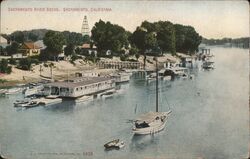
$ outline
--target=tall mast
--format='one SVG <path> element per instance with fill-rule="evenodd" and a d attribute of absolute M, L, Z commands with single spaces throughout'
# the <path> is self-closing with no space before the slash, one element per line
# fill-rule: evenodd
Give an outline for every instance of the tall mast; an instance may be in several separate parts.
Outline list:
<path fill-rule="evenodd" d="M 156 112 L 158 112 L 158 64 L 157 57 L 155 57 L 156 63 Z"/>

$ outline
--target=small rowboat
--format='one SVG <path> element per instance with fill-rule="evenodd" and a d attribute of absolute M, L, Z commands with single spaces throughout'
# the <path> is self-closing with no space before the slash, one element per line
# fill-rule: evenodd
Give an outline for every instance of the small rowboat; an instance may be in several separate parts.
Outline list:
<path fill-rule="evenodd" d="M 21 88 L 11 88 L 10 90 L 9 88 L 5 94 L 9 95 L 13 94 L 17 94 L 17 93 L 21 92 Z"/>
<path fill-rule="evenodd" d="M 22 105 L 23 104 L 28 104 L 30 101 L 26 99 L 27 100 L 16 100 L 16 102 L 14 102 L 14 107 L 17 107 Z"/>
<path fill-rule="evenodd" d="M 34 101 L 30 101 L 30 102 L 26 104 L 22 104 L 21 107 L 25 108 L 29 108 L 38 106 L 40 104 L 38 102 Z"/>
<path fill-rule="evenodd" d="M 120 139 L 117 139 L 113 140 L 105 144 L 104 146 L 106 150 L 115 149 L 119 149 L 124 147 L 125 146 L 124 142 L 119 140 Z"/>

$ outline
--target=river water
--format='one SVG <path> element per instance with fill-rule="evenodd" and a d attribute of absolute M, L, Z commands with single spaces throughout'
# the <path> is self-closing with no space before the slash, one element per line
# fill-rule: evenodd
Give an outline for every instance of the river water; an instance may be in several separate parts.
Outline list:
<path fill-rule="evenodd" d="M 129 120 L 133 119 L 140 114 L 151 110 L 155 110 L 155 82 L 147 84 L 144 80 L 138 76 L 134 76 L 129 84 L 121 86 L 125 89 L 124 93 L 105 100 L 97 100 L 87 103 L 74 105 L 71 101 L 66 101 L 62 104 L 46 107 L 39 107 L 22 110 L 13 107 L 13 102 L 17 99 L 21 99 L 23 95 L 12 95 L 5 97 L 0 97 L 0 141 L 2 154 L 11 158 L 18 159 L 29 159 L 38 158 L 42 159 L 91 158 L 141 158 L 146 159 L 191 158 L 221 158 L 225 159 L 246 158 L 248 154 L 249 132 L 249 108 L 248 104 L 249 94 L 249 63 L 248 50 L 235 48 L 211 47 L 211 51 L 214 55 L 215 69 L 210 71 L 205 71 L 194 69 L 195 78 L 192 80 L 177 80 L 169 82 L 160 82 L 160 95 L 159 102 L 161 111 L 166 111 L 171 108 L 172 114 L 169 118 L 166 128 L 161 132 L 152 136 L 151 135 L 141 136 L 134 136 L 131 131 L 132 125 Z M 127 146 L 120 150 L 105 151 L 103 145 L 104 143 L 117 138 L 123 140 Z"/>

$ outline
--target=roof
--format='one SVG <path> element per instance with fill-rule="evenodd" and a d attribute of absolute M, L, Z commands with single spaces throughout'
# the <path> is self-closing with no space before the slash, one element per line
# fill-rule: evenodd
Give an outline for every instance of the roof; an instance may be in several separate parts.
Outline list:
<path fill-rule="evenodd" d="M 162 69 L 157 72 L 159 73 L 163 73 L 167 70 L 164 69 Z"/>
<path fill-rule="evenodd" d="M 181 53 L 177 53 L 178 56 L 182 58 L 191 58 L 191 56 L 186 54 Z"/>
<path fill-rule="evenodd" d="M 169 70 L 179 71 L 184 70 L 188 70 L 188 68 L 184 67 L 174 67 L 170 68 L 171 69 Z M 168 69 L 169 69 L 169 68 L 165 68 Z"/>
<path fill-rule="evenodd" d="M 136 121 L 142 122 L 146 121 L 144 122 L 149 123 L 153 121 L 157 116 L 161 116 L 166 115 L 166 112 L 149 112 L 144 114 L 143 114 L 136 119 Z"/>
<path fill-rule="evenodd" d="M 82 48 L 89 49 L 91 48 L 90 44 L 84 44 L 83 43 Z"/>
<path fill-rule="evenodd" d="M 20 47 L 23 49 L 38 49 L 40 48 L 36 45 L 35 44 L 34 42 L 24 42 L 22 46 Z"/>
<path fill-rule="evenodd" d="M 167 62 L 176 63 L 180 61 L 180 59 L 171 55 L 167 54 L 164 54 L 164 55 L 158 58 L 157 57 L 158 62 Z"/>
<path fill-rule="evenodd" d="M 91 47 L 91 45 L 86 43 L 82 45 L 81 48 L 86 49 L 94 49 L 98 48 L 94 45 L 93 44 L 92 48 Z"/>
<path fill-rule="evenodd" d="M 79 77 L 66 81 L 60 82 L 56 82 L 45 84 L 45 86 L 63 87 L 69 88 L 73 88 L 81 86 L 83 86 L 96 83 L 106 81 L 111 80 L 111 78 L 105 77 Z"/>

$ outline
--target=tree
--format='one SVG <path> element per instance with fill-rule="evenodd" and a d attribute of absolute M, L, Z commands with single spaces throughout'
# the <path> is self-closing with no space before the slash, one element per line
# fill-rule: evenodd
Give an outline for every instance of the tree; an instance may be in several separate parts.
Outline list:
<path fill-rule="evenodd" d="M 16 53 L 17 53 L 19 46 L 20 45 L 16 42 L 12 42 L 11 45 L 10 45 L 6 47 L 6 51 L 8 55 L 12 55 Z"/>
<path fill-rule="evenodd" d="M 151 23 L 147 21 L 143 21 L 141 25 L 141 27 L 145 28 L 147 31 L 148 32 L 155 32 L 156 30 L 156 25 L 153 23 Z"/>
<path fill-rule="evenodd" d="M 174 26 L 176 31 L 176 49 L 178 52 L 189 53 L 193 53 L 197 50 L 200 43 L 201 43 L 202 37 L 197 33 L 193 27 L 189 26 L 184 26 L 179 24 L 175 24 Z"/>
<path fill-rule="evenodd" d="M 157 40 L 154 32 L 149 32 L 151 33 L 147 33 L 145 36 L 145 40 L 144 38 L 145 42 L 145 48 L 148 49 L 153 49 L 157 47 Z"/>
<path fill-rule="evenodd" d="M 28 37 L 27 35 L 28 39 L 29 40 L 30 40 L 34 42 L 38 40 L 38 36 L 35 34 L 31 32 L 28 32 Z"/>
<path fill-rule="evenodd" d="M 132 46 L 129 51 L 130 56 L 131 55 L 135 55 L 138 54 L 139 50 L 135 45 L 132 45 Z"/>
<path fill-rule="evenodd" d="M 111 51 L 116 53 L 121 54 L 122 47 L 123 48 L 129 47 L 127 46 L 129 45 L 128 38 L 128 34 L 123 27 L 122 27 L 118 25 L 112 24 L 109 22 L 105 22 L 101 20 L 99 22 L 95 23 L 95 24 L 91 31 L 94 44 L 96 44 L 97 48 L 99 52 L 104 52 L 108 50 L 112 50 Z"/>
<path fill-rule="evenodd" d="M 30 70 L 31 68 L 32 60 L 29 58 L 22 58 L 21 60 L 20 58 L 19 64 L 19 68 L 25 70 Z"/>
<path fill-rule="evenodd" d="M 15 41 L 19 43 L 23 43 L 24 41 L 24 37 L 25 37 L 23 32 L 21 31 L 16 31 L 14 32 L 10 35 L 10 39 L 13 41 Z"/>
<path fill-rule="evenodd" d="M 6 59 L 2 59 L 0 62 L 0 71 L 1 73 L 5 73 L 10 74 L 12 71 L 12 67 L 10 66 L 8 66 L 8 60 Z"/>
<path fill-rule="evenodd" d="M 5 49 L 1 46 L 0 47 L 0 55 L 4 55 L 4 53 Z"/>
<path fill-rule="evenodd" d="M 145 50 L 150 49 L 157 49 L 159 46 L 162 51 L 166 52 L 170 52 L 174 54 L 176 50 L 175 49 L 175 31 L 174 27 L 172 23 L 168 21 L 161 21 L 153 23 L 151 23 L 147 21 L 143 21 L 140 27 L 137 27 L 136 31 L 131 35 L 130 40 L 132 44 L 136 45 L 137 48 L 139 48 L 140 52 L 144 54 Z"/>
<path fill-rule="evenodd" d="M 80 45 L 85 42 L 85 39 L 87 42 L 87 38 L 89 41 L 88 37 L 83 37 L 82 34 L 74 32 L 64 31 L 62 33 L 65 38 L 67 46 L 68 44 L 79 45 Z"/>
<path fill-rule="evenodd" d="M 140 56 L 141 55 L 137 53 L 136 55 L 135 53 L 135 56 L 137 60 L 137 62 Z"/>
<path fill-rule="evenodd" d="M 75 46 L 71 43 L 69 43 L 64 49 L 64 54 L 67 56 L 71 55 L 75 52 L 74 51 Z"/>
<path fill-rule="evenodd" d="M 90 43 L 91 41 L 90 36 L 88 35 L 84 35 L 82 38 L 82 43 Z"/>
<path fill-rule="evenodd" d="M 168 21 L 160 21 L 156 23 L 155 22 L 156 28 L 156 30 L 157 36 L 156 36 L 158 43 L 159 46 L 163 52 L 172 52 L 170 53 L 175 54 L 176 50 L 175 43 L 175 31 L 174 27 L 172 23 Z"/>
<path fill-rule="evenodd" d="M 56 57 L 62 52 L 62 48 L 63 46 L 66 42 L 65 38 L 62 33 L 53 31 L 48 31 L 45 35 L 45 37 L 43 39 L 44 44 L 47 46 L 45 50 L 45 51 L 49 53 L 49 55 Z"/>
<path fill-rule="evenodd" d="M 136 29 L 129 38 L 131 44 L 138 48 L 140 53 L 143 54 L 144 54 L 144 53 L 146 49 L 146 45 L 144 39 L 145 41 L 146 32 L 147 34 L 146 30 L 142 29 L 144 28 L 138 27 Z"/>

